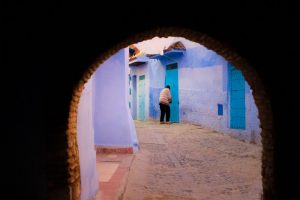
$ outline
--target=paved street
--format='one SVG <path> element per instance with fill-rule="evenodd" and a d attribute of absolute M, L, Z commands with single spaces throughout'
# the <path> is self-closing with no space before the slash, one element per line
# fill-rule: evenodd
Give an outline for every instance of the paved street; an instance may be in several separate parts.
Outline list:
<path fill-rule="evenodd" d="M 188 124 L 180 124 L 162 125 L 157 122 L 143 122 L 135 121 L 141 149 L 135 156 L 131 166 L 123 194 L 121 199 L 128 200 L 216 200 L 259 200 L 262 189 L 261 176 L 261 148 L 260 146 L 243 142 L 217 132 L 194 125 Z"/>

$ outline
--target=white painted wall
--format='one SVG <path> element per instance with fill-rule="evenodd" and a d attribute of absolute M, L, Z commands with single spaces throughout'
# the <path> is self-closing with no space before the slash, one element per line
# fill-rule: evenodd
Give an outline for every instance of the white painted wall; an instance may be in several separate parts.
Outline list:
<path fill-rule="evenodd" d="M 94 80 L 93 76 L 85 85 L 79 103 L 78 107 L 77 126 L 77 137 L 79 153 L 80 168 L 81 180 L 81 200 L 91 200 L 96 194 L 99 188 L 99 184 L 98 182 L 99 178 L 96 169 L 96 154 L 94 146 L 94 139 L 93 116 L 93 86 Z"/>

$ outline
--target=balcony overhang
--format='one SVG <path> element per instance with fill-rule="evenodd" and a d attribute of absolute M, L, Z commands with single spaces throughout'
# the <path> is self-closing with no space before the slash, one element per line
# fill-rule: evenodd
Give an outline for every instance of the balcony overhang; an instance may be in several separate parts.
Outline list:
<path fill-rule="evenodd" d="M 148 58 L 144 55 L 143 55 L 139 57 L 138 57 L 131 61 L 129 61 L 129 66 L 138 66 L 144 64 L 148 62 Z"/>
<path fill-rule="evenodd" d="M 173 50 L 164 51 L 164 55 L 171 57 L 174 57 L 179 56 L 184 54 L 185 50 L 181 49 L 171 49 Z"/>

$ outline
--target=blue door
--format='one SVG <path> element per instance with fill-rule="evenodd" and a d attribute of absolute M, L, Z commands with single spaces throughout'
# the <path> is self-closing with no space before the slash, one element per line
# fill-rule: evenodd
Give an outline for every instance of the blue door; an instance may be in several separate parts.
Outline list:
<path fill-rule="evenodd" d="M 143 120 L 141 121 L 145 120 L 145 75 L 141 75 L 143 76 L 139 76 L 138 86 L 138 90 L 139 96 L 138 94 L 139 99 L 139 103 L 138 116 L 138 120 Z"/>
<path fill-rule="evenodd" d="M 173 64 L 167 65 L 166 68 L 165 85 L 170 85 L 171 89 L 172 102 L 170 105 L 170 111 L 171 109 L 170 118 L 170 122 L 174 122 L 178 123 L 179 121 L 179 103 L 178 84 L 178 67 L 177 63 L 175 63 Z"/>
<path fill-rule="evenodd" d="M 229 79 L 229 87 L 230 95 L 229 93 L 230 103 L 230 128 L 235 129 L 245 129 L 246 127 L 246 121 L 245 90 L 245 80 L 243 74 L 242 76 L 242 72 L 230 64 L 228 64 Z"/>
<path fill-rule="evenodd" d="M 132 78 L 132 117 L 135 121 L 137 118 L 137 102 L 136 104 L 137 100 L 137 78 L 135 74 Z"/>

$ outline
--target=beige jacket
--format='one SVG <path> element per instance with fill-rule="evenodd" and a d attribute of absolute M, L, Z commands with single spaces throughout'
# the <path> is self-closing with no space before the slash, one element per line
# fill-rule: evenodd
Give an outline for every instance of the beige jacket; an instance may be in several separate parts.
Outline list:
<path fill-rule="evenodd" d="M 169 88 L 165 88 L 160 92 L 159 103 L 166 105 L 169 105 L 171 103 L 172 99 Z"/>

